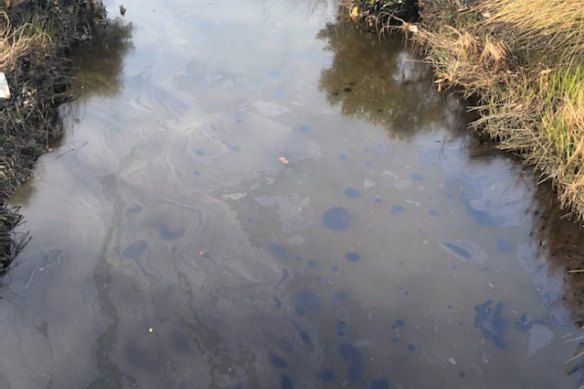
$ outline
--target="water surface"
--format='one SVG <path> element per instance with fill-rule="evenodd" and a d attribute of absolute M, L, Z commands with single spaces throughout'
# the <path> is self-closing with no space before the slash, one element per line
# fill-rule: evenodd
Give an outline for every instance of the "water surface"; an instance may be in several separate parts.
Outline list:
<path fill-rule="evenodd" d="M 562 302 L 564 266 L 558 261 L 546 262 L 537 214 L 545 213 L 532 177 L 516 163 L 464 132 L 467 120 L 457 99 L 435 93 L 429 71 L 396 39 L 383 40 L 335 21 L 336 1 L 124 1 L 132 25 L 132 44 L 79 53 L 79 87 L 86 95 L 68 109 L 67 134 L 61 145 L 41 159 L 35 176 L 13 200 L 21 206 L 33 238 L 3 281 L 0 290 L 0 386 L 14 388 L 259 388 L 339 388 L 454 388 L 577 388 L 578 364 L 565 365 L 578 346 L 561 338 L 573 328 L 574 311 Z M 119 4 L 109 4 L 113 14 Z"/>

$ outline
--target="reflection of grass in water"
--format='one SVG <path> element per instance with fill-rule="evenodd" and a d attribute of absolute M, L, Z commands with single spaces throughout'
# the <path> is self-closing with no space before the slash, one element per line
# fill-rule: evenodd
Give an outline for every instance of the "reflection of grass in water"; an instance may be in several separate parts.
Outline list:
<path fill-rule="evenodd" d="M 342 113 L 350 117 L 362 119 L 387 129 L 392 136 L 407 137 L 443 117 L 445 108 L 442 99 L 432 88 L 428 73 L 424 66 L 415 62 L 405 55 L 398 40 L 380 41 L 377 36 L 361 32 L 351 24 L 339 22 L 327 26 L 318 33 L 317 37 L 326 41 L 328 45 L 326 49 L 334 54 L 332 65 L 328 68 L 322 70 L 319 85 L 321 91 L 325 92 L 328 102 L 334 106 L 340 106 Z"/>
<path fill-rule="evenodd" d="M 109 97 L 120 93 L 123 84 L 120 78 L 123 72 L 123 60 L 128 51 L 134 46 L 131 41 L 132 25 L 124 24 L 118 19 L 113 22 L 102 31 L 90 42 L 74 50 L 72 56 L 74 68 L 72 91 L 76 98 L 84 100 L 91 96 Z"/>

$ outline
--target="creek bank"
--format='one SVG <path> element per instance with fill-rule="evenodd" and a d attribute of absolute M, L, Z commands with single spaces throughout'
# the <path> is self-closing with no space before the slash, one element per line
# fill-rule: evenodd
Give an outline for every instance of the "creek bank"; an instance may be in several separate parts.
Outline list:
<path fill-rule="evenodd" d="M 436 0 L 432 1 L 350 0 L 350 5 L 344 5 L 352 19 L 364 20 L 378 32 L 389 28 L 386 9 L 397 7 L 419 10 L 418 16 L 404 18 L 401 28 L 409 42 L 413 42 L 434 69 L 436 86 L 440 89 L 456 87 L 469 99 L 469 109 L 478 114 L 478 119 L 471 123 L 470 127 L 492 138 L 500 148 L 518 155 L 542 177 L 542 181 L 551 181 L 565 213 L 581 223 L 584 219 L 584 103 L 584 58 L 581 54 L 584 50 L 584 0 L 568 2 L 549 2 L 541 0 Z M 393 18 L 390 23 L 400 20 Z"/>
<path fill-rule="evenodd" d="M 60 105 L 75 98 L 70 91 L 73 70 L 70 58 L 73 48 L 82 44 L 101 34 L 107 34 L 113 23 L 107 19 L 105 6 L 99 0 L 54 0 L 50 2 L 40 0 L 18 1 L 0 0 L 0 70 L 6 77 L 8 93 L 5 99 L 0 99 L 0 272 L 4 271 L 28 239 L 28 234 L 12 234 L 13 229 L 22 221 L 17 208 L 7 205 L 8 200 L 15 190 L 31 176 L 36 160 L 63 136 L 63 126 L 59 111 Z"/>

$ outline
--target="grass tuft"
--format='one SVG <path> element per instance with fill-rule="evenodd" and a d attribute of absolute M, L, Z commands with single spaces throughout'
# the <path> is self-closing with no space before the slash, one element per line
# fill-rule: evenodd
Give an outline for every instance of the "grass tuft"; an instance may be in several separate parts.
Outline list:
<path fill-rule="evenodd" d="M 416 25 L 406 24 L 402 27 L 415 44 L 424 52 L 429 63 L 435 68 L 437 88 L 460 87 L 469 96 L 474 96 L 477 103 L 472 109 L 480 112 L 480 118 L 471 126 L 485 132 L 498 141 L 501 148 L 521 154 L 526 162 L 540 171 L 544 180 L 552 180 L 557 190 L 561 203 L 584 222 L 584 54 L 584 0 L 559 1 L 555 0 L 482 0 L 465 3 L 460 0 L 420 1 L 421 21 Z"/>

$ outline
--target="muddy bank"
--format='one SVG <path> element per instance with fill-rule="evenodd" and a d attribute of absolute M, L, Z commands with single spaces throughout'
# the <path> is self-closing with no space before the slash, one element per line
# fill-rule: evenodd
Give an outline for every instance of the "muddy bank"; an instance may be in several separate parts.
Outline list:
<path fill-rule="evenodd" d="M 59 110 L 60 105 L 75 98 L 77 94 L 71 89 L 73 69 L 71 61 L 72 50 L 80 45 L 89 43 L 92 39 L 107 36 L 126 41 L 128 28 L 107 19 L 105 7 L 100 1 L 88 0 L 79 1 L 63 0 L 49 2 L 38 0 L 16 2 L 0 1 L 0 71 L 5 74 L 10 91 L 9 98 L 0 99 L 0 142 L 1 146 L 0 163 L 0 270 L 4 271 L 28 239 L 27 234 L 11 235 L 12 229 L 22 221 L 16 208 L 7 206 L 7 201 L 13 192 L 30 177 L 36 161 L 41 154 L 49 150 L 58 143 L 63 134 L 63 125 Z"/>

